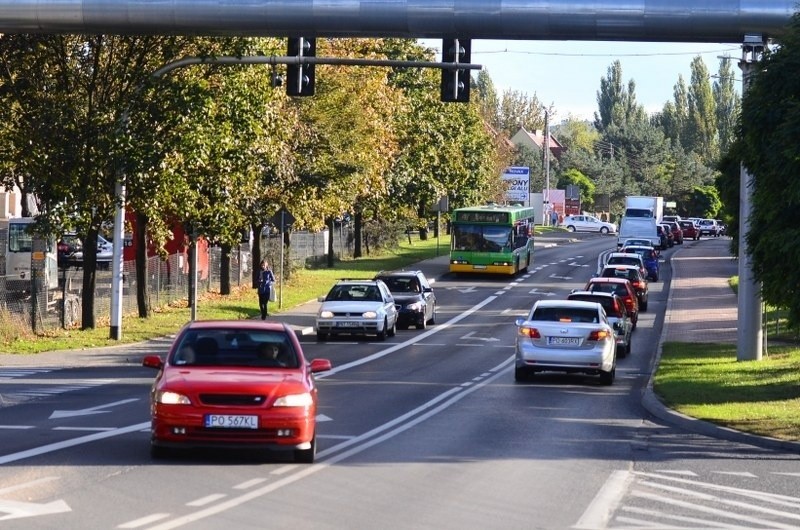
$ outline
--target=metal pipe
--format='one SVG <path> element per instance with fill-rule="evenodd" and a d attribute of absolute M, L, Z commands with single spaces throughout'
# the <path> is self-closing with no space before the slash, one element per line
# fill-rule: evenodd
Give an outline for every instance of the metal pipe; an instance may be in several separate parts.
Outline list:
<path fill-rule="evenodd" d="M 740 43 L 746 33 L 759 33 L 768 38 L 780 38 L 795 11 L 796 0 L 612 0 L 271 0 L 47 0 L 0 0 L 0 33 L 77 33 L 207 35 L 245 35 L 253 36 L 453 38 L 524 40 L 564 40 Z"/>

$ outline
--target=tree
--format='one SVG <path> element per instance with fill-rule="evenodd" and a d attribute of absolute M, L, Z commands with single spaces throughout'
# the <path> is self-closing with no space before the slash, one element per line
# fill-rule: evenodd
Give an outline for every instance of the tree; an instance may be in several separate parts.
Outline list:
<path fill-rule="evenodd" d="M 495 87 L 487 70 L 482 70 L 477 73 L 477 78 L 475 83 L 476 89 L 474 93 L 476 97 L 476 101 L 478 105 L 480 114 L 488 125 L 497 130 L 501 130 L 499 113 L 500 105 L 499 99 Z"/>
<path fill-rule="evenodd" d="M 606 77 L 601 79 L 600 89 L 597 94 L 598 112 L 595 113 L 595 127 L 602 133 L 611 126 L 624 127 L 646 121 L 646 113 L 643 107 L 636 102 L 635 83 L 631 78 L 626 88 L 622 82 L 622 69 L 620 61 L 616 61 L 608 68 Z"/>
<path fill-rule="evenodd" d="M 800 127 L 800 108 L 797 103 L 797 95 L 800 91 L 800 16 L 795 14 L 778 47 L 773 50 L 766 49 L 762 59 L 755 65 L 751 83 L 743 96 L 739 126 L 741 135 L 737 143 L 742 153 L 743 162 L 752 175 L 753 198 L 750 227 L 769 227 L 769 229 L 748 230 L 746 241 L 755 279 L 762 283 L 762 296 L 767 303 L 787 308 L 790 321 L 796 326 L 800 321 L 800 270 L 797 266 L 797 257 L 800 253 L 800 189 L 797 185 L 797 176 L 800 172 L 800 149 L 797 142 L 797 132 Z"/>
<path fill-rule="evenodd" d="M 684 131 L 685 147 L 687 151 L 696 151 L 707 164 L 714 164 L 719 158 L 719 144 L 717 124 L 717 111 L 709 79 L 709 73 L 702 58 L 698 56 L 691 62 L 691 78 L 688 95 L 688 104 L 687 126 Z"/>
<path fill-rule="evenodd" d="M 730 57 L 723 57 L 720 62 L 717 78 L 712 87 L 715 104 L 717 129 L 717 133 L 719 141 L 719 148 L 722 153 L 726 153 L 735 139 L 736 129 L 736 122 L 740 111 L 741 99 L 735 90 L 735 78 Z"/>
<path fill-rule="evenodd" d="M 531 96 L 519 91 L 513 90 L 507 90 L 503 92 L 500 104 L 498 128 L 510 137 L 512 136 L 522 127 L 532 131 L 544 129 L 544 116 L 545 110 L 551 110 L 541 103 L 535 93 Z"/>

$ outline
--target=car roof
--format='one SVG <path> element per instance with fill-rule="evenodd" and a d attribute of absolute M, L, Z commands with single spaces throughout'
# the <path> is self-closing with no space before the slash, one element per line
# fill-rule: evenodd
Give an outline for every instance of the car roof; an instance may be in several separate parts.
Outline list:
<path fill-rule="evenodd" d="M 616 294 L 602 291 L 577 290 L 569 293 L 568 297 L 573 295 L 580 296 L 587 296 L 605 298 L 613 298 L 618 297 Z"/>
<path fill-rule="evenodd" d="M 604 269 L 611 269 L 611 268 L 619 270 L 622 269 L 626 269 L 638 271 L 639 269 L 638 267 L 634 265 L 620 264 L 610 264 L 604 266 Z"/>
<path fill-rule="evenodd" d="M 627 278 L 611 277 L 593 277 L 588 280 L 588 283 L 627 283 L 633 286 L 631 282 Z"/>
<path fill-rule="evenodd" d="M 376 278 L 393 276 L 394 277 L 403 277 L 407 276 L 411 277 L 423 274 L 420 270 L 400 270 L 398 271 L 382 271 L 376 274 Z"/>
<path fill-rule="evenodd" d="M 608 258 L 617 257 L 622 257 L 629 258 L 633 257 L 634 259 L 638 257 L 640 259 L 641 259 L 639 255 L 625 252 L 613 252 L 608 254 Z M 631 247 L 627 247 L 625 248 L 629 248 Z"/>
<path fill-rule="evenodd" d="M 596 302 L 591 302 L 561 299 L 562 300 L 539 300 L 535 302 L 534 307 L 539 308 L 548 308 L 569 307 L 578 308 L 595 309 L 599 304 Z"/>
<path fill-rule="evenodd" d="M 280 331 L 292 332 L 293 330 L 286 324 L 282 322 L 275 322 L 245 319 L 238 320 L 198 320 L 192 321 L 184 325 L 184 329 L 200 330 L 207 329 L 253 330 Z"/>

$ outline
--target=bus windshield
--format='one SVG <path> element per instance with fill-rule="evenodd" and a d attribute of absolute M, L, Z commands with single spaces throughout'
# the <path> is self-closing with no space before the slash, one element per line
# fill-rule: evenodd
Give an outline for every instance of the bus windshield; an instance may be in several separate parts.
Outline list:
<path fill-rule="evenodd" d="M 509 252 L 512 248 L 512 227 L 508 226 L 492 226 L 469 224 L 458 224 L 453 226 L 453 250 L 488 252 Z"/>

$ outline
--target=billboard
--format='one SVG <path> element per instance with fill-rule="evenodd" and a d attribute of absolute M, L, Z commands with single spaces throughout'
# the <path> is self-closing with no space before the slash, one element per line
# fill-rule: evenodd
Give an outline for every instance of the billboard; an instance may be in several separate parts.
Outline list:
<path fill-rule="evenodd" d="M 515 166 L 506 168 L 502 175 L 503 181 L 507 184 L 506 197 L 507 202 L 511 204 L 527 205 L 529 195 L 530 167 L 521 167 Z"/>

